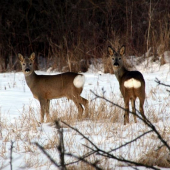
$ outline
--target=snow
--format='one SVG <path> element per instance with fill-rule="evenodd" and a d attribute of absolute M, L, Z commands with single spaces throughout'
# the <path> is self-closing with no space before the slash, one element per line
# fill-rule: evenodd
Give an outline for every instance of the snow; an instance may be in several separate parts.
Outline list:
<path fill-rule="evenodd" d="M 2 73 L 0 75 L 0 169 L 6 170 L 10 169 L 10 153 L 11 141 L 14 142 L 12 161 L 13 170 L 23 169 L 32 170 L 38 169 L 45 170 L 49 169 L 52 170 L 56 168 L 40 150 L 35 146 L 34 141 L 47 148 L 47 151 L 56 162 L 59 162 L 59 156 L 56 147 L 58 143 L 58 131 L 54 126 L 48 123 L 39 124 L 40 116 L 39 112 L 40 108 L 38 101 L 34 99 L 32 94 L 26 83 L 22 72 Z M 146 116 L 157 128 L 161 133 L 165 132 L 170 133 L 169 103 L 170 97 L 168 92 L 166 91 L 167 87 L 157 85 L 154 78 L 158 78 L 162 82 L 170 85 L 170 77 L 169 72 L 170 66 L 166 64 L 160 67 L 158 63 L 147 64 L 147 62 L 143 62 L 138 66 L 135 67 L 142 72 L 146 82 L 146 99 L 144 107 Z M 130 118 L 130 124 L 123 126 L 123 111 L 120 110 L 120 114 L 117 122 L 112 122 L 108 119 L 90 120 L 85 120 L 74 122 L 73 126 L 81 131 L 84 135 L 89 137 L 94 143 L 102 149 L 109 150 L 127 142 L 150 129 L 138 119 L 136 125 L 133 121 L 133 117 Z M 114 75 L 101 73 L 101 71 L 93 73 L 91 70 L 90 72 L 84 73 L 86 80 L 82 94 L 82 97 L 87 98 L 91 104 L 95 106 L 94 111 L 97 115 L 98 107 L 103 107 L 104 111 L 107 110 L 111 112 L 116 109 L 116 107 L 99 99 L 94 100 L 95 96 L 90 92 L 92 91 L 102 96 L 105 90 L 104 96 L 114 102 L 123 106 L 123 99 L 120 94 L 119 87 L 116 77 Z M 151 148 L 158 145 L 155 135 L 149 135 L 149 134 L 139 140 L 118 150 L 113 154 L 120 155 L 126 158 L 135 160 L 139 159 L 141 155 L 146 153 Z M 89 150 L 82 145 L 89 145 L 86 140 L 82 138 L 79 134 L 67 127 L 63 127 L 64 133 L 65 148 L 67 152 L 71 152 L 75 154 L 80 155 L 88 151 Z M 51 108 L 58 113 L 58 115 L 62 117 L 63 110 L 67 110 L 66 114 L 70 115 L 72 111 L 70 105 L 74 108 L 74 104 L 72 102 L 62 98 L 63 99 L 52 100 Z M 120 163 L 114 160 L 105 160 L 100 157 L 97 158 L 101 160 L 101 165 L 106 165 L 107 168 L 127 169 L 127 167 L 116 166 Z M 39 71 L 36 71 L 37 74 L 59 74 Z M 66 161 L 73 160 L 66 155 Z M 138 100 L 136 105 L 138 109 Z M 93 160 L 93 156 L 89 159 Z M 75 115 L 77 112 L 75 108 Z M 167 136 L 166 139 L 170 140 Z"/>

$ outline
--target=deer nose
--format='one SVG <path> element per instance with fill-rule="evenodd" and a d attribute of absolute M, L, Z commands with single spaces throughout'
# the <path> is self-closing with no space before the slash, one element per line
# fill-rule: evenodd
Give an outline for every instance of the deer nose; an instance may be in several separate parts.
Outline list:
<path fill-rule="evenodd" d="M 118 67 L 119 65 L 118 61 L 117 63 L 116 61 L 113 65 Z"/>
<path fill-rule="evenodd" d="M 25 68 L 25 72 L 30 72 L 30 69 L 28 67 L 26 70 Z"/>

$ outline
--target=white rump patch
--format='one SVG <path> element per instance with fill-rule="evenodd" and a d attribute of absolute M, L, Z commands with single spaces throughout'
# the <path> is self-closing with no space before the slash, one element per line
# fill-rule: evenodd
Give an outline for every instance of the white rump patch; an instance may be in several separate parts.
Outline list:
<path fill-rule="evenodd" d="M 83 75 L 78 75 L 74 78 L 73 82 L 74 86 L 78 88 L 82 88 L 84 86 L 85 80 L 85 76 Z"/>
<path fill-rule="evenodd" d="M 141 87 L 141 82 L 133 78 L 130 79 L 124 82 L 124 86 L 127 88 L 137 88 Z"/>

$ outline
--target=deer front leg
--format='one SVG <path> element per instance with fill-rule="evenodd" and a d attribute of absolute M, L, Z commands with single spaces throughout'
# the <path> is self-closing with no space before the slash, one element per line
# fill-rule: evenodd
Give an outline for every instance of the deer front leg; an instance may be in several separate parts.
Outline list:
<path fill-rule="evenodd" d="M 39 102 L 40 100 L 41 114 L 41 123 L 45 122 L 44 121 L 44 116 L 46 113 L 47 122 L 50 121 L 49 110 L 50 100 L 44 99 L 40 99 Z"/>
<path fill-rule="evenodd" d="M 40 99 L 42 100 L 39 100 L 40 104 L 40 108 L 41 110 L 40 109 L 41 122 L 42 124 L 44 121 L 44 117 L 45 111 L 44 100 Z"/>

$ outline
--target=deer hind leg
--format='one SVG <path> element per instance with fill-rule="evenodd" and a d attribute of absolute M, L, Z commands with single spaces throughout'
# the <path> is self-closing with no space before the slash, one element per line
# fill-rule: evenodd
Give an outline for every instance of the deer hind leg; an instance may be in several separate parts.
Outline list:
<path fill-rule="evenodd" d="M 135 100 L 133 99 L 131 99 L 132 111 L 135 123 L 137 123 L 136 116 L 136 111 L 135 104 Z"/>
<path fill-rule="evenodd" d="M 50 104 L 50 100 L 47 100 L 45 110 L 46 110 L 46 114 L 47 122 L 50 122 L 51 120 L 51 118 L 49 112 Z"/>
<path fill-rule="evenodd" d="M 77 98 L 80 105 L 82 106 L 83 104 L 85 112 L 84 114 L 84 117 L 87 118 L 89 117 L 88 102 L 88 100 L 80 96 L 77 97 L 79 98 Z"/>
<path fill-rule="evenodd" d="M 41 114 L 41 123 L 45 122 L 44 121 L 44 116 L 46 113 L 47 121 L 50 121 L 49 110 L 50 100 L 44 99 L 40 99 L 39 102 L 40 100 Z"/>
<path fill-rule="evenodd" d="M 79 88 L 73 88 L 72 94 L 70 94 L 69 98 L 74 102 L 78 109 L 78 118 L 82 118 L 83 112 L 83 111 L 85 108 L 85 113 L 84 117 L 86 117 L 87 119 L 88 115 L 88 100 L 87 100 L 84 98 L 80 96 L 81 92 L 82 92 L 82 88 L 78 89 Z M 84 106 L 84 108 L 82 107 Z"/>
<path fill-rule="evenodd" d="M 82 117 L 83 113 L 83 109 L 82 105 L 78 102 L 77 98 L 75 96 L 71 98 L 70 98 L 75 104 L 78 110 L 78 114 L 77 118 L 80 119 Z"/>
<path fill-rule="evenodd" d="M 140 108 L 139 109 L 142 116 L 145 121 L 146 118 L 144 114 L 144 110 L 143 107 L 144 103 L 144 99 L 140 99 Z"/>
<path fill-rule="evenodd" d="M 126 125 L 126 123 L 129 123 L 129 99 L 127 99 L 123 102 L 125 102 L 125 108 L 124 121 L 124 125 Z"/>

